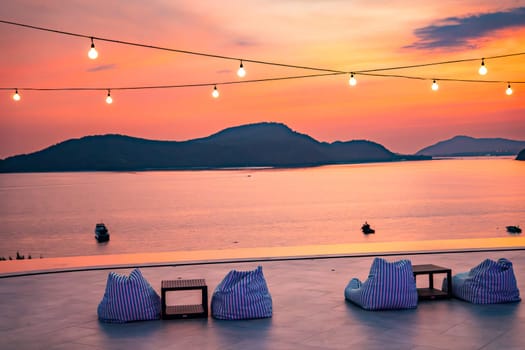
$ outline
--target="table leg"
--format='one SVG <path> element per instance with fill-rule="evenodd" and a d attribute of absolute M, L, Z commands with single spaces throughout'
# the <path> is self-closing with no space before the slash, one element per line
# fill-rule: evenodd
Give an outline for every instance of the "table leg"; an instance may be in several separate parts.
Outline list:
<path fill-rule="evenodd" d="M 201 292 L 202 296 L 202 300 L 203 312 L 206 316 L 207 318 L 208 314 L 208 293 L 207 286 L 206 286 L 204 287 L 203 287 Z"/>
<path fill-rule="evenodd" d="M 450 271 L 448 272 L 447 273 L 447 289 L 448 287 L 447 293 L 449 298 L 452 297 L 452 282 L 451 271 Z"/>

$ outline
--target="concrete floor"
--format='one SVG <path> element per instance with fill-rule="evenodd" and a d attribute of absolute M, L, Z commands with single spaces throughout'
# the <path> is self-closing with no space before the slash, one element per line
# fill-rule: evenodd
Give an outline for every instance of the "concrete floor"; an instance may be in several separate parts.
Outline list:
<path fill-rule="evenodd" d="M 237 321 L 220 321 L 213 318 L 138 322 L 125 324 L 106 324 L 98 322 L 96 310 L 104 292 L 108 271 L 100 270 L 2 278 L 0 282 L 1 315 L 0 320 L 0 349 L 293 349 L 508 349 L 525 349 L 525 304 L 519 303 L 492 305 L 474 305 L 455 299 L 420 302 L 417 309 L 401 311 L 365 311 L 344 300 L 343 290 L 351 277 L 366 279 L 373 257 L 356 257 L 224 264 L 141 268 L 142 273 L 160 295 L 161 280 L 183 278 L 206 278 L 210 297 L 216 286 L 231 269 L 246 270 L 261 265 L 273 299 L 273 317 L 268 319 Z M 406 258 L 417 264 L 431 263 L 452 268 L 452 274 L 466 271 L 486 258 L 506 257 L 513 262 L 520 292 L 525 293 L 525 253 L 521 251 L 505 251 L 391 256 L 385 258 L 390 261 Z M 425 287 L 427 283 L 425 276 L 418 276 L 418 287 Z M 115 269 L 116 273 L 129 273 L 130 269 Z M 436 280 L 436 285 L 441 285 L 441 275 Z"/>

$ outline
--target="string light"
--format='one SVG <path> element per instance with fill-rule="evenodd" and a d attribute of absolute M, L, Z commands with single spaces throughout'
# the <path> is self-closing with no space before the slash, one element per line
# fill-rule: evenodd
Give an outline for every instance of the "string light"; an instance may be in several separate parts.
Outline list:
<path fill-rule="evenodd" d="M 4 20 L 0 20 L 1 23 L 54 33 L 78 37 L 95 39 L 103 41 L 126 45 L 166 51 L 184 54 L 214 58 L 232 60 L 241 60 L 239 58 L 228 56 L 177 49 L 124 41 L 115 39 L 89 36 L 87 35 L 47 28 Z M 357 71 L 355 70 L 352 72 L 361 74 L 380 71 L 395 70 L 450 64 L 465 62 L 478 61 L 480 58 L 466 58 L 468 59 L 453 60 L 438 62 L 401 66 L 370 69 Z M 316 67 L 311 67 L 273 62 L 248 59 L 243 59 L 244 62 L 248 62 L 260 64 L 284 67 L 311 70 L 344 74 L 348 74 L 350 72 Z M 519 52 L 517 53 L 506 54 L 487 57 L 483 59 L 494 59 L 515 56 L 525 55 L 525 52 Z"/>
<path fill-rule="evenodd" d="M 96 49 L 94 44 L 93 37 L 91 39 L 91 47 L 88 53 L 88 57 L 93 60 L 97 58 L 98 57 L 98 53 Z"/>
<path fill-rule="evenodd" d="M 506 90 L 506 94 L 510 96 L 511 94 L 512 96 L 513 91 L 509 82 Z"/>
<path fill-rule="evenodd" d="M 240 62 L 240 66 L 237 72 L 237 75 L 241 78 L 245 77 L 246 73 L 245 68 L 244 70 L 242 59 Z"/>
<path fill-rule="evenodd" d="M 214 85 L 213 97 L 217 98 L 219 95 L 217 88 L 217 84 L 221 85 L 241 83 L 249 83 L 284 80 L 289 79 L 307 78 L 345 74 L 351 74 L 349 84 L 352 86 L 356 85 L 357 81 L 354 76 L 356 74 L 366 75 L 376 77 L 403 78 L 408 79 L 429 80 L 428 77 L 380 73 L 386 71 L 424 67 L 474 61 L 478 61 L 480 58 L 471 58 L 438 62 L 361 70 L 354 70 L 350 72 L 316 67 L 312 67 L 238 58 L 199 52 L 175 49 L 105 38 L 96 37 L 80 34 L 2 20 L 0 18 L 1 23 L 60 34 L 91 39 L 91 48 L 88 54 L 91 59 L 98 57 L 98 53 L 95 48 L 94 39 L 109 42 L 133 46 L 166 51 L 214 58 L 240 61 L 240 65 L 237 74 L 242 78 L 246 73 L 242 64 L 246 62 L 299 69 L 314 70 L 322 73 L 315 74 L 279 77 L 249 80 L 220 82 L 214 84 L 210 83 L 201 83 L 178 85 L 142 86 L 120 87 L 113 87 L 110 89 L 121 90 L 158 89 Z M 437 91 L 437 85 L 436 80 L 452 81 L 457 82 L 486 83 L 508 83 L 509 88 L 511 83 L 516 84 L 523 84 L 525 81 L 516 81 L 477 80 L 469 79 L 441 78 L 435 77 L 432 89 Z M 108 98 L 112 100 L 110 94 L 109 89 L 105 88 L 82 87 L 60 88 L 36 88 L 26 87 L 19 90 L 57 91 L 108 90 Z M 481 58 L 481 66 L 479 70 L 480 75 L 486 74 L 487 70 L 484 63 L 484 59 L 494 59 L 515 56 L 525 55 L 525 51 L 507 54 Z M 0 87 L 0 90 L 8 90 L 13 88 L 8 88 Z M 13 98 L 17 95 L 19 100 L 20 96 L 16 93 Z"/>
<path fill-rule="evenodd" d="M 482 66 L 480 66 L 478 71 L 480 75 L 486 75 L 487 73 L 487 69 L 484 62 L 484 58 L 482 58 L 481 65 Z"/>
<path fill-rule="evenodd" d="M 111 90 L 136 90 L 169 89 L 180 88 L 201 87 L 210 86 L 225 85 L 257 83 L 275 81 L 298 79 L 333 76 L 343 74 L 341 73 L 321 73 L 316 74 L 280 77 L 246 80 L 225 81 L 217 83 L 196 83 L 190 84 L 168 85 L 133 86 L 111 87 Z M 49 88 L 33 87 L 23 87 L 16 90 L 37 91 L 101 91 L 99 90 L 107 91 L 108 87 L 53 87 Z M 512 84 L 525 84 L 525 81 L 478 80 L 472 79 L 440 78 L 434 80 L 439 80 L 452 82 L 475 83 L 494 83 L 499 84 L 503 83 Z M 390 78 L 401 78 L 415 80 L 428 80 L 430 78 L 410 76 L 373 73 L 360 73 L 360 74 L 373 77 Z M 0 91 L 5 90 L 11 90 L 15 88 L 4 87 L 0 87 Z"/>
<path fill-rule="evenodd" d="M 113 100 L 110 94 L 110 89 L 108 89 L 108 93 L 106 99 L 106 103 L 108 104 L 112 104 Z"/>
<path fill-rule="evenodd" d="M 354 78 L 354 73 L 351 73 L 351 75 L 349 81 L 349 85 L 351 86 L 355 86 L 357 83 L 357 81 L 355 77 Z"/>
<path fill-rule="evenodd" d="M 212 95 L 214 98 L 218 98 L 219 96 L 219 92 L 216 85 L 215 84 L 213 91 L 212 90 Z"/>
<path fill-rule="evenodd" d="M 437 84 L 436 80 L 433 80 L 432 86 L 431 87 L 433 91 L 437 91 L 439 89 L 439 85 Z"/>
<path fill-rule="evenodd" d="M 13 100 L 18 101 L 20 101 L 21 97 L 18 92 L 18 89 L 15 89 L 15 93 L 13 95 Z"/>

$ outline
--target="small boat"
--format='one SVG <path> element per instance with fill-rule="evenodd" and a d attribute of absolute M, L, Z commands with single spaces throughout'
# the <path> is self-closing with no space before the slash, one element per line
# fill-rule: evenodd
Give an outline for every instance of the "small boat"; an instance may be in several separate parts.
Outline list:
<path fill-rule="evenodd" d="M 95 227 L 95 238 L 96 238 L 98 242 L 104 242 L 109 241 L 110 237 L 108 230 L 104 223 L 97 223 Z"/>
<path fill-rule="evenodd" d="M 361 228 L 363 233 L 366 234 L 371 234 L 375 233 L 375 230 L 371 228 L 369 224 L 366 221 L 362 226 Z"/>
<path fill-rule="evenodd" d="M 518 226 L 506 226 L 507 232 L 512 233 L 521 233 L 522 231 L 520 227 Z"/>

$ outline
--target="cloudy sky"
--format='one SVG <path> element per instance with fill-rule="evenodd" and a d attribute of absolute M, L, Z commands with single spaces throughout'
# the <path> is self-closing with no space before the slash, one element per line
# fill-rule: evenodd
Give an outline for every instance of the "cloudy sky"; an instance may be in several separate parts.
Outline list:
<path fill-rule="evenodd" d="M 281 122 L 320 141 L 366 139 L 380 143 L 395 153 L 413 153 L 430 144 L 459 135 L 478 137 L 502 137 L 525 141 L 525 83 L 525 55 L 490 59 L 494 56 L 525 52 L 525 1 L 500 1 L 310 0 L 269 0 L 217 1 L 149 0 L 63 1 L 18 0 L 1 3 L 0 20 L 13 22 L 111 40 L 94 40 L 99 56 L 95 61 L 86 57 L 91 44 L 89 38 L 66 35 L 0 23 L 0 158 L 35 151 L 65 140 L 88 135 L 114 133 L 146 138 L 178 141 L 207 136 L 228 127 L 264 121 Z M 344 72 L 351 72 L 468 59 L 475 61 L 378 72 L 406 77 L 379 77 L 356 74 L 357 85 L 350 87 L 348 74 L 320 77 L 234 84 L 221 83 L 308 75 L 320 72 L 287 66 L 304 66 Z M 119 41 L 241 59 L 247 72 L 243 79 L 236 76 L 239 60 L 208 57 L 120 44 Z M 97 91 L 31 91 L 26 88 L 102 88 Z M 118 90 L 123 87 L 161 86 L 202 85 L 164 89 Z M 477 73 L 482 57 L 486 57 L 487 75 L 481 76 Z M 499 83 L 460 82 L 446 79 L 499 81 Z M 110 106 L 104 102 L 109 87 L 114 101 Z M 512 96 L 505 95 L 508 81 L 514 82 Z M 215 83 L 220 93 L 217 99 L 210 96 Z M 438 79 L 439 91 L 431 90 L 432 79 Z M 21 101 L 13 101 L 12 96 L 18 87 Z M 260 64 L 251 61 L 273 62 L 281 65 Z"/>

